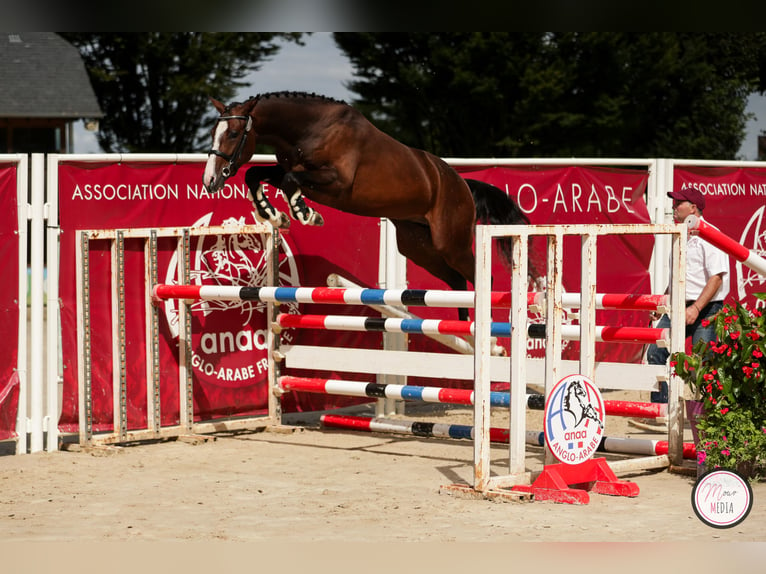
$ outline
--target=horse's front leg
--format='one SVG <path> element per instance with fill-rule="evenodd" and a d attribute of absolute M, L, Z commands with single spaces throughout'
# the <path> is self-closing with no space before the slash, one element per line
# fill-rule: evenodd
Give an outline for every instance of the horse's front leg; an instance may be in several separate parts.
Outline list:
<path fill-rule="evenodd" d="M 290 221 L 287 215 L 279 211 L 270 203 L 263 190 L 262 180 L 273 185 L 278 185 L 272 181 L 278 181 L 282 178 L 284 171 L 280 166 L 256 166 L 247 170 L 245 176 L 245 180 L 250 192 L 249 198 L 253 203 L 261 220 L 268 221 L 276 228 L 289 228 Z"/>
<path fill-rule="evenodd" d="M 285 194 L 287 201 L 293 217 L 304 225 L 321 226 L 324 224 L 323 218 L 319 212 L 306 204 L 303 194 L 301 190 L 301 186 L 306 184 L 301 176 L 294 172 L 290 172 L 285 175 L 282 184 L 282 189 Z M 300 172 L 305 174 L 307 172 Z"/>

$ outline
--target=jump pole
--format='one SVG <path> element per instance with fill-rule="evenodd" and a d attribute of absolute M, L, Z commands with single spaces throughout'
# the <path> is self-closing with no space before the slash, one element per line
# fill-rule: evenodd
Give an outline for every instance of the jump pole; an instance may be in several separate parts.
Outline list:
<path fill-rule="evenodd" d="M 416 334 L 433 334 L 467 336 L 475 336 L 475 321 L 445 320 L 401 319 L 336 315 L 306 315 L 281 313 L 277 316 L 276 327 L 280 329 L 286 328 L 353 331 L 362 332 L 396 332 Z M 595 326 L 595 342 L 624 342 L 657 343 L 666 347 L 669 336 L 669 329 L 646 327 L 629 327 Z M 490 334 L 494 337 L 511 337 L 511 323 L 491 322 Z M 580 340 L 581 332 L 579 325 L 561 325 L 561 337 L 565 340 Z M 530 324 L 527 328 L 527 335 L 531 338 L 546 339 L 546 326 L 542 324 Z"/>
<path fill-rule="evenodd" d="M 252 300 L 268 303 L 311 303 L 320 304 L 417 306 L 449 308 L 473 308 L 475 304 L 475 291 L 465 291 L 319 287 L 252 287 L 205 285 L 177 285 L 159 284 L 154 287 L 154 297 L 158 299 L 223 300 Z M 596 294 L 595 299 L 596 309 L 610 309 L 660 311 L 667 306 L 667 296 L 651 294 Z M 492 308 L 511 308 L 510 292 L 491 292 Z M 580 307 L 580 293 L 563 293 L 562 304 L 566 307 Z M 541 307 L 544 303 L 545 296 L 544 292 L 528 292 L 527 305 Z"/>
<path fill-rule="evenodd" d="M 407 420 L 354 416 L 347 416 L 326 414 L 320 417 L 321 424 L 327 428 L 410 435 L 431 438 L 474 439 L 474 427 L 467 425 L 449 424 Z M 642 455 L 668 455 L 668 441 L 664 440 L 609 437 L 604 436 L 596 450 L 601 452 Z M 490 442 L 505 444 L 509 443 L 510 431 L 506 429 L 490 427 Z M 545 447 L 544 432 L 526 430 L 524 442 L 528 445 Z M 696 460 L 696 448 L 694 443 L 683 443 L 683 459 Z"/>
<path fill-rule="evenodd" d="M 693 234 L 695 233 L 705 240 L 734 258 L 739 262 L 763 276 L 766 276 L 766 259 L 736 241 L 713 226 L 696 216 L 691 214 L 686 220 L 688 231 Z"/>
<path fill-rule="evenodd" d="M 426 334 L 426 336 L 464 355 L 473 355 L 474 351 L 474 347 L 472 341 L 453 335 L 448 335 Z M 367 306 L 384 316 L 393 318 L 406 319 L 420 319 L 420 317 L 401 307 L 387 304 L 367 304 Z M 335 273 L 333 273 L 327 276 L 327 285 L 332 288 L 357 289 L 363 289 L 365 288 L 344 277 Z M 503 355 L 504 351 L 501 347 L 495 346 L 492 353 L 499 356 Z"/>
<path fill-rule="evenodd" d="M 347 396 L 378 398 L 448 404 L 474 405 L 474 391 L 469 389 L 462 389 L 408 385 L 370 383 L 364 382 L 291 376 L 281 376 L 277 383 L 279 392 L 303 392 Z M 604 400 L 606 415 L 650 418 L 664 418 L 667 413 L 667 404 Z M 510 407 L 510 393 L 493 391 L 490 394 L 490 405 L 494 407 Z M 533 410 L 544 410 L 545 399 L 543 395 L 527 393 L 525 397 L 527 407 Z"/>

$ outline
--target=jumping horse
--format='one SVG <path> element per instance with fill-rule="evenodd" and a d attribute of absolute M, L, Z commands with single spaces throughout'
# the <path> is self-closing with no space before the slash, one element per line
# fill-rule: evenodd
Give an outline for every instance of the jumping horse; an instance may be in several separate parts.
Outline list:
<path fill-rule="evenodd" d="M 283 190 L 293 217 L 305 225 L 323 225 L 322 216 L 305 202 L 303 195 L 317 203 L 356 215 L 388 218 L 394 224 L 399 252 L 455 290 L 465 290 L 468 282 L 474 283 L 474 227 L 476 222 L 506 224 L 528 223 L 526 216 L 503 191 L 482 182 L 464 179 L 444 161 L 431 153 L 405 145 L 379 130 L 357 110 L 344 102 L 318 95 L 296 92 L 263 93 L 247 100 L 226 105 L 210 97 L 220 116 L 212 130 L 212 143 L 202 181 L 209 192 L 216 192 L 252 157 L 257 142 L 274 147 L 278 165 L 251 167 L 244 175 L 259 216 L 280 228 L 289 227 L 289 218 L 273 207 L 263 192 L 263 181 Z M 468 319 L 468 311 L 462 308 L 459 312 L 461 319 Z"/>

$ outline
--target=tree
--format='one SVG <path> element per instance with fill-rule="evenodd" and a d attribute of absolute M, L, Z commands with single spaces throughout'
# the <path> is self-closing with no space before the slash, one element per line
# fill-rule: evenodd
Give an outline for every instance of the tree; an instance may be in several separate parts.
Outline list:
<path fill-rule="evenodd" d="M 203 150 L 209 143 L 209 129 L 217 114 L 210 104 L 208 96 L 228 102 L 243 84 L 240 80 L 252 71 L 258 70 L 262 62 L 279 51 L 278 40 L 301 42 L 302 33 L 174 33 L 144 32 L 140 33 L 61 33 L 67 40 L 78 48 L 83 58 L 95 92 L 104 114 L 97 137 L 102 149 L 107 152 L 184 153 Z"/>
<path fill-rule="evenodd" d="M 747 96 L 763 87 L 766 33 L 641 33 L 559 32 L 555 33 L 336 33 L 333 38 L 353 64 L 356 78 L 348 87 L 360 97 L 355 103 L 377 125 L 405 143 L 445 156 L 546 157 L 682 157 L 734 159 L 745 133 Z"/>

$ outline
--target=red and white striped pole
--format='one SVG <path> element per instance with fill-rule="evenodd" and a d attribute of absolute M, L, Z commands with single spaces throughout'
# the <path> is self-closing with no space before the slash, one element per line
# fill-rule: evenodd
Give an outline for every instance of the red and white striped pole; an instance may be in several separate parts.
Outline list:
<path fill-rule="evenodd" d="M 687 228 L 689 232 L 698 234 L 702 238 L 723 251 L 744 265 L 757 272 L 762 276 L 766 276 L 766 259 L 760 256 L 753 251 L 742 245 L 713 226 L 696 216 L 692 215 L 686 219 Z"/>
<path fill-rule="evenodd" d="M 371 432 L 411 435 L 423 437 L 433 437 L 475 440 L 474 426 L 406 420 L 324 414 L 320 419 L 323 427 Z M 668 440 L 639 439 L 626 437 L 602 437 L 597 449 L 598 452 L 608 452 L 626 454 L 655 455 L 667 455 L 669 448 Z M 490 442 L 508 444 L 511 432 L 507 429 L 490 427 Z M 525 443 L 530 445 L 544 446 L 544 432 L 526 430 L 525 435 Z M 696 447 L 694 443 L 684 442 L 682 449 L 684 459 L 696 459 Z"/>
<path fill-rule="evenodd" d="M 277 303 L 315 303 L 361 305 L 389 305 L 474 308 L 476 293 L 469 291 L 452 291 L 438 290 L 346 288 L 324 287 L 249 287 L 226 285 L 178 285 L 158 284 L 153 287 L 153 298 L 157 300 L 174 299 L 201 300 L 248 300 Z M 646 294 L 605 293 L 594 296 L 596 309 L 663 310 L 668 306 L 668 295 Z M 491 292 L 492 308 L 510 308 L 511 300 L 509 292 Z M 562 303 L 564 307 L 580 308 L 580 293 L 562 293 Z M 543 308 L 545 299 L 545 292 L 528 292 L 527 305 Z"/>

